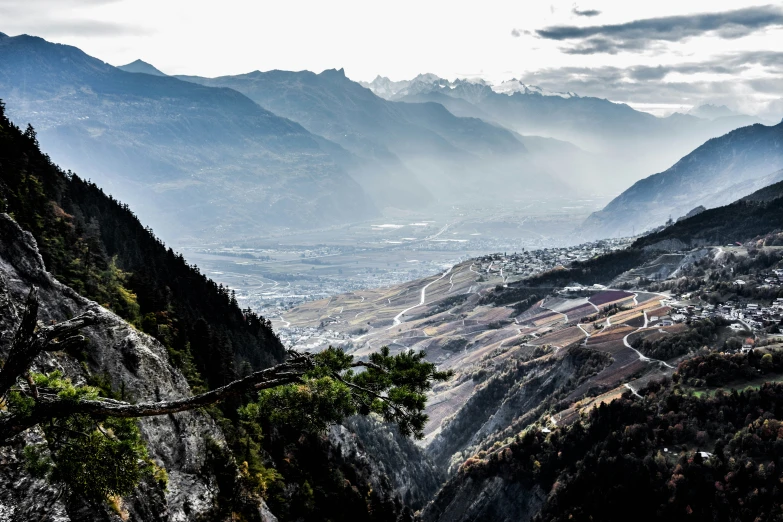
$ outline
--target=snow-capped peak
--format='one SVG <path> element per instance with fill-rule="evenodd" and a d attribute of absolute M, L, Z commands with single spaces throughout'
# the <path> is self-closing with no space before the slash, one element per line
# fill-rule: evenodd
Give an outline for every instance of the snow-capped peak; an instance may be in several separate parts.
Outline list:
<path fill-rule="evenodd" d="M 538 86 L 525 84 L 515 78 L 503 82 L 497 85 L 491 87 L 494 92 L 511 96 L 516 93 L 546 96 L 557 96 L 565 98 L 578 97 L 578 95 L 572 92 L 557 92 L 547 90 Z"/>

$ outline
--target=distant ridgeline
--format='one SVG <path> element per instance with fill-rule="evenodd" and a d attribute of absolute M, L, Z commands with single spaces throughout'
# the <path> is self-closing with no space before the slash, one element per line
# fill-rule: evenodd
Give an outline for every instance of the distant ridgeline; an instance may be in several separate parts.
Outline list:
<path fill-rule="evenodd" d="M 240 372 L 266 367 L 282 360 L 285 349 L 273 332 L 268 321 L 249 310 L 241 310 L 232 292 L 210 280 L 160 241 L 149 228 L 144 227 L 129 208 L 104 193 L 100 188 L 70 172 L 65 173 L 40 151 L 34 130 L 30 127 L 24 132 L 10 122 L 0 101 L 0 211 L 8 213 L 35 237 L 47 268 L 55 277 L 81 294 L 109 308 L 138 328 L 155 337 L 167 347 L 174 363 L 182 369 L 193 387 L 206 385 L 212 388 L 230 381 Z"/>

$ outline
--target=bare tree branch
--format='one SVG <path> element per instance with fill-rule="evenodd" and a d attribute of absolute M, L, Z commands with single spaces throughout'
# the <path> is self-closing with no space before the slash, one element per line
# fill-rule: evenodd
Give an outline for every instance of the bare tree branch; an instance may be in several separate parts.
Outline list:
<path fill-rule="evenodd" d="M 75 343 L 80 337 L 72 337 L 76 332 L 85 327 L 98 323 L 98 316 L 94 311 L 89 311 L 70 320 L 36 329 L 39 305 L 37 288 L 33 287 L 29 293 L 25 310 L 20 324 L 16 332 L 9 355 L 0 373 L 0 396 L 4 396 L 17 381 L 21 377 L 28 371 L 31 364 L 41 352 L 60 350 Z"/>
<path fill-rule="evenodd" d="M 230 397 L 253 391 L 268 389 L 301 381 L 305 374 L 316 367 L 316 358 L 313 354 L 288 351 L 286 361 L 273 367 L 260 371 L 216 389 L 199 395 L 173 400 L 133 404 L 108 398 L 94 399 L 76 399 L 59 397 L 56 390 L 37 387 L 29 373 L 30 366 L 41 352 L 60 350 L 84 340 L 77 332 L 84 327 L 98 323 L 101 318 L 95 312 L 89 311 L 70 320 L 36 329 L 39 304 L 37 288 L 33 287 L 30 292 L 21 323 L 16 333 L 8 359 L 0 372 L 0 396 L 4 396 L 17 382 L 20 377 L 26 377 L 26 386 L 35 401 L 31 411 L 24 413 L 0 414 L 0 445 L 22 432 L 40 423 L 59 417 L 78 414 L 132 418 L 164 415 L 193 409 L 217 403 Z M 409 418 L 411 414 L 386 397 L 356 384 L 345 378 L 338 372 L 332 372 L 333 377 L 353 390 L 385 402 L 402 418 Z M 372 362 L 357 361 L 349 363 L 349 367 L 366 367 L 382 372 L 387 370 Z M 25 385 L 20 383 L 20 389 L 25 390 Z"/>
<path fill-rule="evenodd" d="M 350 367 L 363 367 L 375 369 L 379 371 L 384 372 L 385 370 L 380 366 L 374 363 L 366 361 L 356 361 L 351 363 Z"/>

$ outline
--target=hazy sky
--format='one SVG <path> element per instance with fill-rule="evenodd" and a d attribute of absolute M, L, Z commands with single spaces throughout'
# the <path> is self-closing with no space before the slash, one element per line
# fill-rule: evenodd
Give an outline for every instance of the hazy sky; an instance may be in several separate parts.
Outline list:
<path fill-rule="evenodd" d="M 314 70 L 343 67 L 350 79 L 370 80 L 379 74 L 399 81 L 428 71 L 447 78 L 480 77 L 496 82 L 513 77 L 548 88 L 604 97 L 658 113 L 706 102 L 727 104 L 734 109 L 777 117 L 783 114 L 783 3 L 692 0 L 643 2 L 594 0 L 582 2 L 403 0 L 382 3 L 364 0 L 197 1 L 171 0 L 0 0 L 0 30 L 10 35 L 26 33 L 77 46 L 90 54 L 116 66 L 140 58 L 171 74 L 223 75 L 270 69 Z"/>

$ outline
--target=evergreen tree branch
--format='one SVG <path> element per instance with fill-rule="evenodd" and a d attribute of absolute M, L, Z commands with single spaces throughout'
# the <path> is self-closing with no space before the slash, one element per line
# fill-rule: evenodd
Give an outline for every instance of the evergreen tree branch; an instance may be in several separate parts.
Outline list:
<path fill-rule="evenodd" d="M 95 311 L 89 311 L 73 319 L 48 326 L 38 326 L 36 318 L 39 306 L 37 288 L 30 291 L 21 323 L 16 333 L 8 359 L 0 372 L 0 393 L 6 394 L 16 385 L 32 404 L 0 415 L 0 445 L 8 443 L 10 439 L 35 425 L 74 415 L 88 415 L 94 417 L 136 418 L 170 414 L 208 406 L 245 393 L 271 389 L 295 383 L 305 382 L 307 378 L 326 370 L 327 375 L 351 389 L 355 398 L 362 402 L 368 397 L 382 402 L 402 425 L 415 425 L 421 416 L 420 408 L 407 406 L 383 393 L 392 386 L 390 377 L 397 371 L 377 362 L 353 361 L 352 357 L 337 350 L 330 349 L 320 354 L 299 353 L 289 349 L 285 362 L 257 372 L 218 388 L 195 396 L 172 400 L 132 404 L 114 399 L 61 396 L 59 390 L 36 385 L 29 373 L 29 367 L 41 352 L 59 350 L 84 339 L 76 333 L 81 329 L 99 323 L 100 317 Z M 429 388 L 429 380 L 443 380 L 446 376 L 433 371 L 434 365 L 422 363 L 427 370 L 420 375 L 420 381 L 413 386 Z M 365 367 L 372 373 L 368 382 L 354 382 L 350 368 Z M 386 347 L 380 357 L 389 357 Z M 382 379 L 377 383 L 372 374 Z M 16 382 L 23 376 L 26 382 Z"/>

